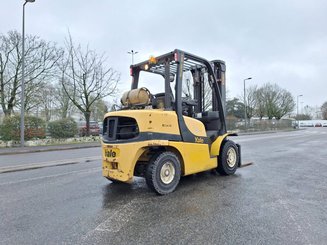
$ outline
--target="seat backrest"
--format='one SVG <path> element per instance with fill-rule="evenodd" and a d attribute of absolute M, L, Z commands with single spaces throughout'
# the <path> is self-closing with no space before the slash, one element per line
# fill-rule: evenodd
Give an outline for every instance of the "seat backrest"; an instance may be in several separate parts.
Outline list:
<path fill-rule="evenodd" d="M 196 118 L 199 120 L 203 123 L 207 131 L 210 130 L 219 130 L 221 126 L 221 124 L 219 116 L 219 112 L 217 111 L 204 111 L 206 112 L 202 112 L 202 118 Z"/>
<path fill-rule="evenodd" d="M 203 112 L 202 113 L 202 118 L 203 118 L 208 121 L 211 121 L 219 119 L 219 112 L 217 111 L 205 111 Z"/>

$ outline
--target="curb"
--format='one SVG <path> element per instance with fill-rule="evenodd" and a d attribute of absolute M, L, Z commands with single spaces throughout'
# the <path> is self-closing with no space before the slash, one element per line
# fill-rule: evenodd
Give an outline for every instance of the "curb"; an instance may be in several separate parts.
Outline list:
<path fill-rule="evenodd" d="M 0 174 L 5 173 L 7 173 L 21 171 L 36 169 L 44 168 L 49 167 L 59 166 L 75 164 L 82 162 L 89 162 L 99 160 L 101 159 L 101 155 L 100 157 L 96 156 L 98 157 L 88 157 L 71 159 L 58 161 L 44 162 L 32 164 L 20 165 L 5 167 L 0 167 Z"/>

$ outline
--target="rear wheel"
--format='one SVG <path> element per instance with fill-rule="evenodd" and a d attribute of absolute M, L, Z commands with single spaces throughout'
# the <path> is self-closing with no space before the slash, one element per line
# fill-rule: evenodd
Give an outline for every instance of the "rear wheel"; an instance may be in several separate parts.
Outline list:
<path fill-rule="evenodd" d="M 154 155 L 147 166 L 145 174 L 146 182 L 150 189 L 154 190 L 157 194 L 164 195 L 173 192 L 176 188 L 179 182 L 181 175 L 181 167 L 180 162 L 177 156 L 172 152 L 162 152 Z"/>
<path fill-rule="evenodd" d="M 220 174 L 225 175 L 230 175 L 234 174 L 237 168 L 239 160 L 239 154 L 238 149 L 236 145 L 233 141 L 227 140 L 222 145 L 220 153 L 218 157 L 218 165 L 217 170 Z"/>

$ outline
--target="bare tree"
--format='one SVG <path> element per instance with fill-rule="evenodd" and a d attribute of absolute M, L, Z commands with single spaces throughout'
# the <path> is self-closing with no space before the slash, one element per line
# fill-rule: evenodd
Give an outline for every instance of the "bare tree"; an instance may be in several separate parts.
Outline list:
<path fill-rule="evenodd" d="M 39 103 L 37 110 L 41 112 L 41 113 L 44 117 L 46 122 L 49 122 L 51 119 L 57 106 L 58 101 L 56 99 L 56 92 L 55 87 L 53 84 L 49 83 L 44 83 L 44 84 L 37 94 Z"/>
<path fill-rule="evenodd" d="M 257 85 L 251 85 L 253 86 L 249 86 L 246 90 L 246 99 L 245 97 L 246 105 L 246 110 L 247 118 L 249 118 L 249 119 L 253 117 L 256 111 L 257 102 L 257 98 L 256 93 L 258 89 Z M 240 101 L 244 101 L 244 95 L 238 97 Z"/>
<path fill-rule="evenodd" d="M 64 86 L 63 88 L 62 82 L 59 82 L 59 83 L 55 85 L 55 92 L 56 104 L 57 110 L 61 119 L 64 119 L 68 117 L 74 112 L 76 108 L 65 91 Z M 72 87 L 69 87 L 69 83 L 68 85 L 67 83 L 66 90 L 69 90 L 69 93 L 72 93 Z"/>
<path fill-rule="evenodd" d="M 255 93 L 256 103 L 256 110 L 255 108 L 256 113 L 259 117 L 261 120 L 266 114 L 266 106 L 264 90 L 263 88 L 259 88 Z"/>
<path fill-rule="evenodd" d="M 274 116 L 277 120 L 281 118 L 285 115 L 293 111 L 295 104 L 294 100 L 290 92 L 284 89 L 280 88 L 277 84 L 273 84 L 267 83 L 257 91 L 256 95 L 257 105 L 257 110 L 260 114 L 261 119 L 264 114 L 271 120 Z"/>
<path fill-rule="evenodd" d="M 204 87 L 203 91 L 204 95 L 204 99 L 203 104 L 204 102 L 203 109 L 204 111 L 211 110 L 212 108 L 212 103 L 213 91 L 211 87 L 210 86 L 208 72 L 204 73 Z"/>
<path fill-rule="evenodd" d="M 257 90 L 257 86 L 255 85 L 253 85 L 248 87 L 246 95 L 246 99 L 247 103 L 246 102 L 247 108 L 246 110 L 247 114 L 247 118 L 251 118 L 253 117 L 255 112 L 256 102 L 255 94 Z"/>
<path fill-rule="evenodd" d="M 20 92 L 20 88 L 22 75 L 22 52 L 21 48 L 22 36 L 16 31 L 11 31 L 6 35 L 0 34 L 0 103 L 3 111 L 6 116 L 11 115 L 15 107 L 20 107 L 20 100 L 17 98 Z M 52 76 L 54 71 L 55 65 L 61 54 L 61 50 L 57 49 L 55 45 L 45 41 L 36 36 L 27 36 L 25 42 L 25 70 L 26 100 L 24 106 L 27 111 L 32 109 L 35 105 L 28 104 L 33 100 L 33 92 L 38 89 L 41 84 Z"/>
<path fill-rule="evenodd" d="M 203 79 L 203 110 L 206 111 L 212 109 L 212 94 L 213 92 L 211 87 L 210 87 L 208 74 L 209 73 L 205 72 L 202 75 L 204 76 L 200 79 Z M 184 97 L 189 97 L 194 100 L 194 81 L 192 75 L 190 71 L 188 71 L 183 73 L 182 95 Z"/>
<path fill-rule="evenodd" d="M 102 121 L 105 114 L 108 112 L 109 105 L 110 104 L 105 101 L 101 99 L 94 103 L 92 107 L 92 120 L 97 121 Z"/>
<path fill-rule="evenodd" d="M 280 119 L 284 116 L 293 111 L 295 104 L 292 94 L 288 91 L 284 89 L 281 89 L 279 92 L 277 102 L 276 111 L 274 117 L 279 120 Z"/>
<path fill-rule="evenodd" d="M 71 101 L 83 114 L 86 120 L 87 134 L 89 136 L 89 124 L 91 113 L 92 105 L 99 100 L 105 97 L 115 95 L 120 77 L 120 75 L 110 67 L 106 67 L 106 58 L 104 54 L 98 55 L 94 50 L 90 50 L 88 46 L 84 49 L 79 45 L 76 46 L 73 42 L 70 33 L 68 38 L 66 41 L 65 54 L 59 66 L 61 71 L 61 80 L 64 90 Z"/>
<path fill-rule="evenodd" d="M 182 92 L 182 97 L 189 97 L 193 98 L 193 80 L 192 76 L 190 72 L 184 72 L 183 75 Z"/>

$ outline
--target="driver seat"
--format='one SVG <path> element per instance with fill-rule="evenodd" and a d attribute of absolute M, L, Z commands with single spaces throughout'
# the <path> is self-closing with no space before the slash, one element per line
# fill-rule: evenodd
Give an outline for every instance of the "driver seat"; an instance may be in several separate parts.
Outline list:
<path fill-rule="evenodd" d="M 165 93 L 158 93 L 153 95 L 152 94 L 151 105 L 152 103 L 152 108 L 155 109 L 161 109 L 165 108 Z M 174 105 L 174 98 L 172 94 L 171 95 L 171 105 L 169 106 L 173 107 Z"/>
<path fill-rule="evenodd" d="M 195 118 L 201 121 L 204 125 L 206 130 L 207 136 L 208 137 L 212 140 L 211 141 L 215 140 L 218 135 L 219 130 L 221 126 L 221 123 L 219 119 L 219 112 L 217 111 L 206 111 L 202 112 L 202 117 L 200 118 Z"/>

